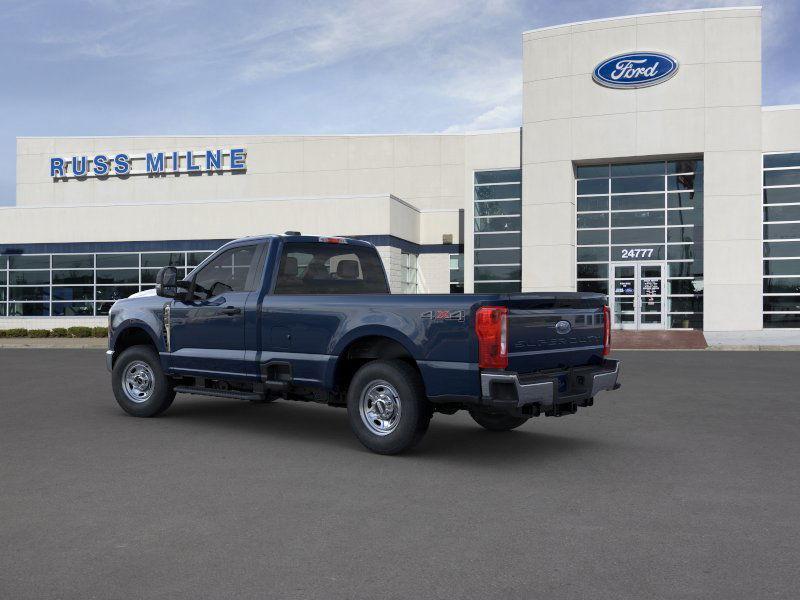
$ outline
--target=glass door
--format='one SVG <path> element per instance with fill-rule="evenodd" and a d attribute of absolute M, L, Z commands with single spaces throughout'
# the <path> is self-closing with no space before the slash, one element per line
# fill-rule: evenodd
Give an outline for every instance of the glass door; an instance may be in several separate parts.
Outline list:
<path fill-rule="evenodd" d="M 664 329 L 666 324 L 664 311 L 665 305 L 663 300 L 664 280 L 666 269 L 665 263 L 649 263 L 628 262 L 624 263 L 612 263 L 612 275 L 610 300 L 612 311 L 612 324 L 614 328 L 638 330 L 645 329 Z"/>
<path fill-rule="evenodd" d="M 636 329 L 636 263 L 614 263 L 612 267 L 611 297 L 612 327 L 619 329 Z"/>
<path fill-rule="evenodd" d="M 665 263 L 637 263 L 638 286 L 637 293 L 637 329 L 665 329 L 664 305 L 663 298 L 665 267 Z"/>

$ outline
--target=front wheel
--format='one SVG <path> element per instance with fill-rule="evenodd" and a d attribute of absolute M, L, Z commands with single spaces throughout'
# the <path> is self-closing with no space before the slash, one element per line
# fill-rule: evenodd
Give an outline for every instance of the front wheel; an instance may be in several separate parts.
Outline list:
<path fill-rule="evenodd" d="M 412 447 L 421 440 L 429 425 L 431 413 L 419 373 L 411 366 L 400 360 L 368 362 L 356 372 L 349 386 L 347 398 L 348 419 L 352 430 L 363 445 L 374 452 L 381 454 L 396 454 Z"/>
<path fill-rule="evenodd" d="M 163 371 L 157 353 L 149 346 L 140 345 L 128 348 L 117 359 L 112 370 L 112 385 L 114 394 L 119 405 L 129 414 L 139 417 L 154 417 L 168 409 L 174 400 L 175 392 L 171 383 Z"/>
<path fill-rule="evenodd" d="M 484 411 L 470 410 L 469 413 L 473 420 L 487 430 L 499 432 L 512 430 L 524 424 L 529 419 L 525 417 L 518 417 L 506 414 L 486 412 Z"/>

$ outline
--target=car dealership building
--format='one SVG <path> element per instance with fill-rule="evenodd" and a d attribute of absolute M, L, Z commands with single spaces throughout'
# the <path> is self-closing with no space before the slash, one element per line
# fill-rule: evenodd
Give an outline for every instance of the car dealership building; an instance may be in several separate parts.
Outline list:
<path fill-rule="evenodd" d="M 354 236 L 373 242 L 380 249 L 395 293 L 594 291 L 609 294 L 616 327 L 635 329 L 703 329 L 707 332 L 754 332 L 778 335 L 775 329 L 800 328 L 800 106 L 761 106 L 761 8 L 686 11 L 614 18 L 539 29 L 523 33 L 523 121 L 518 129 L 460 134 L 408 134 L 398 135 L 19 138 L 17 144 L 17 206 L 0 209 L 0 327 L 47 327 L 103 323 L 112 301 L 153 286 L 156 269 L 169 263 L 187 271 L 227 240 L 249 235 L 294 230 L 310 234 Z"/>

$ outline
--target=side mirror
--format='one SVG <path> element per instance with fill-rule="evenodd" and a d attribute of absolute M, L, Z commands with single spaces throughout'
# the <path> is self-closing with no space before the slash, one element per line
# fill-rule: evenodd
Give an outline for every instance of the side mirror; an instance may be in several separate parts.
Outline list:
<path fill-rule="evenodd" d="M 160 269 L 157 274 L 156 279 L 156 294 L 159 296 L 169 298 L 175 298 L 178 292 L 177 281 L 177 269 L 171 265 Z"/>

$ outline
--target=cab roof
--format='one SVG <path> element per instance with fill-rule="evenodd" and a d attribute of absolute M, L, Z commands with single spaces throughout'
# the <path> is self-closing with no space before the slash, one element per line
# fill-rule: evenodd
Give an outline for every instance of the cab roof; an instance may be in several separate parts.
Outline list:
<path fill-rule="evenodd" d="M 224 245 L 237 244 L 243 242 L 260 242 L 275 239 L 280 239 L 285 242 L 318 243 L 325 243 L 348 244 L 369 247 L 375 247 L 372 243 L 354 238 L 339 236 L 304 235 L 293 232 L 288 232 L 283 234 L 267 234 L 245 237 L 230 241 Z"/>

